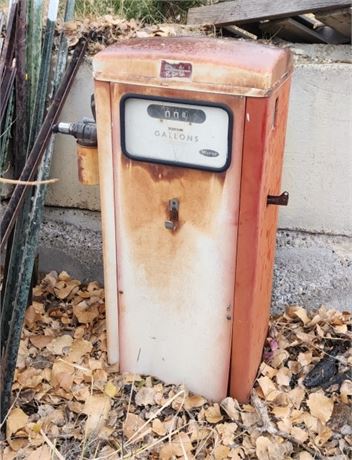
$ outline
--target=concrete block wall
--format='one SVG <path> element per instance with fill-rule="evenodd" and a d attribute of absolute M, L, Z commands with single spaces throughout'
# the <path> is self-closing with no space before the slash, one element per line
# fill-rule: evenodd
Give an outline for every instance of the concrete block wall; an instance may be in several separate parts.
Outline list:
<path fill-rule="evenodd" d="M 352 235 L 352 71 L 350 47 L 342 45 L 300 45 L 293 48 L 296 58 L 291 92 L 282 188 L 290 192 L 290 202 L 288 207 L 280 210 L 280 228 L 297 229 L 312 232 Z M 99 187 L 82 186 L 78 181 L 74 139 L 66 136 L 57 136 L 52 176 L 59 178 L 59 182 L 50 187 L 47 201 L 47 205 L 94 210 L 99 210 Z M 81 67 L 64 108 L 61 117 L 61 121 L 75 121 L 85 116 L 90 116 L 90 96 L 93 91 L 93 84 L 91 72 L 91 62 L 87 60 Z"/>
<path fill-rule="evenodd" d="M 274 275 L 273 310 L 278 311 L 288 304 L 298 303 L 314 308 L 323 303 L 336 308 L 352 310 L 352 77 L 352 60 L 349 46 L 315 45 L 300 45 L 289 45 L 294 53 L 296 62 L 292 85 L 286 143 L 282 189 L 290 192 L 289 207 L 280 209 L 279 227 Z M 64 136 L 57 136 L 52 176 L 61 180 L 50 187 L 47 202 L 46 220 L 42 230 L 40 250 L 41 269 L 45 271 L 65 269 L 81 279 L 97 279 L 103 282 L 99 202 L 99 187 L 81 186 L 78 180 L 74 139 Z M 90 116 L 90 96 L 93 91 L 90 61 L 86 61 L 80 69 L 61 116 L 61 121 L 75 121 L 85 116 Z"/>

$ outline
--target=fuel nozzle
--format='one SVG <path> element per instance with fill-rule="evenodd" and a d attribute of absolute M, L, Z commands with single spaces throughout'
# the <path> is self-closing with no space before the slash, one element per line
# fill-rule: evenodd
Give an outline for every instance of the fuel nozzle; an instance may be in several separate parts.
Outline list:
<path fill-rule="evenodd" d="M 68 123 L 66 122 L 61 122 L 53 126 L 53 132 L 58 133 L 64 134 L 71 135 L 76 138 L 78 143 L 85 146 L 97 146 L 97 130 L 95 121 L 87 118 L 83 118 L 83 120 L 79 122 Z"/>

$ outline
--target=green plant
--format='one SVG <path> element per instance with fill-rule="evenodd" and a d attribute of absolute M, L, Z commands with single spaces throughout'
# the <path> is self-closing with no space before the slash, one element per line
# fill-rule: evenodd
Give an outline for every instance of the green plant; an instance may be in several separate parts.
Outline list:
<path fill-rule="evenodd" d="M 78 0 L 76 3 L 76 17 L 96 16 L 100 16 L 108 14 L 117 14 L 128 19 L 134 19 L 149 23 L 155 23 L 171 21 L 184 21 L 186 17 L 189 8 L 200 5 L 210 3 L 209 0 L 176 0 L 172 1 L 160 0 L 101 0 L 97 1 L 91 0 Z"/>

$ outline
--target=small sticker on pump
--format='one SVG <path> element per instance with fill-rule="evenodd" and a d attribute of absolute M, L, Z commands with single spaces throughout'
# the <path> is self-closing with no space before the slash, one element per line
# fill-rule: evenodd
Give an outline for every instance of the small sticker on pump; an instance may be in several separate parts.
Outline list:
<path fill-rule="evenodd" d="M 192 64 L 187 62 L 170 62 L 163 60 L 161 61 L 160 74 L 160 78 L 190 78 L 192 75 Z"/>

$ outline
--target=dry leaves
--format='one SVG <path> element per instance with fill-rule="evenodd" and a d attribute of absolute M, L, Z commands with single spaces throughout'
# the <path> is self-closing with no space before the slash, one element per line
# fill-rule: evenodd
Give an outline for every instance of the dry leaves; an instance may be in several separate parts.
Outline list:
<path fill-rule="evenodd" d="M 303 379 L 316 363 L 330 352 L 337 343 L 343 344 L 349 339 L 350 315 L 322 308 L 313 314 L 298 306 L 291 307 L 282 315 L 272 321 L 264 355 L 255 387 L 259 404 L 240 404 L 230 396 L 218 403 L 211 403 L 201 396 L 189 393 L 183 386 L 167 385 L 155 378 L 129 373 L 122 375 L 107 364 L 105 318 L 103 289 L 95 282 L 84 287 L 65 272 L 58 274 L 52 271 L 33 291 L 34 301 L 26 313 L 26 320 L 22 335 L 13 391 L 16 400 L 7 420 L 6 441 L 0 441 L 4 460 L 20 459 L 47 460 L 61 457 L 66 460 L 102 458 L 117 459 L 121 458 L 173 460 L 182 459 L 284 460 L 288 459 L 309 460 L 325 456 L 344 459 L 352 445 L 351 418 L 352 383 L 349 379 L 325 389 L 319 388 L 305 389 Z M 342 349 L 338 354 L 339 372 L 344 373 L 352 363 L 351 350 Z"/>
<path fill-rule="evenodd" d="M 63 23 L 59 23 L 58 28 L 59 32 L 63 31 L 68 41 L 69 46 L 72 47 L 76 45 L 81 37 L 87 37 L 89 45 L 88 50 L 92 55 L 109 45 L 113 44 L 122 39 L 157 37 L 170 37 L 178 35 L 205 34 L 214 35 L 214 29 L 206 26 L 193 26 L 177 24 L 168 24 L 150 25 L 133 19 L 129 20 L 118 16 L 106 15 L 100 17 L 89 18 Z M 67 286 L 66 291 L 62 291 L 62 295 L 70 290 Z"/>
<path fill-rule="evenodd" d="M 85 433 L 87 437 L 94 433 L 97 437 L 104 426 L 104 424 L 108 417 L 111 405 L 111 401 L 108 395 L 104 394 L 99 394 L 95 395 L 89 395 L 84 405 L 83 412 L 85 414 L 88 416 L 85 426 Z"/>

